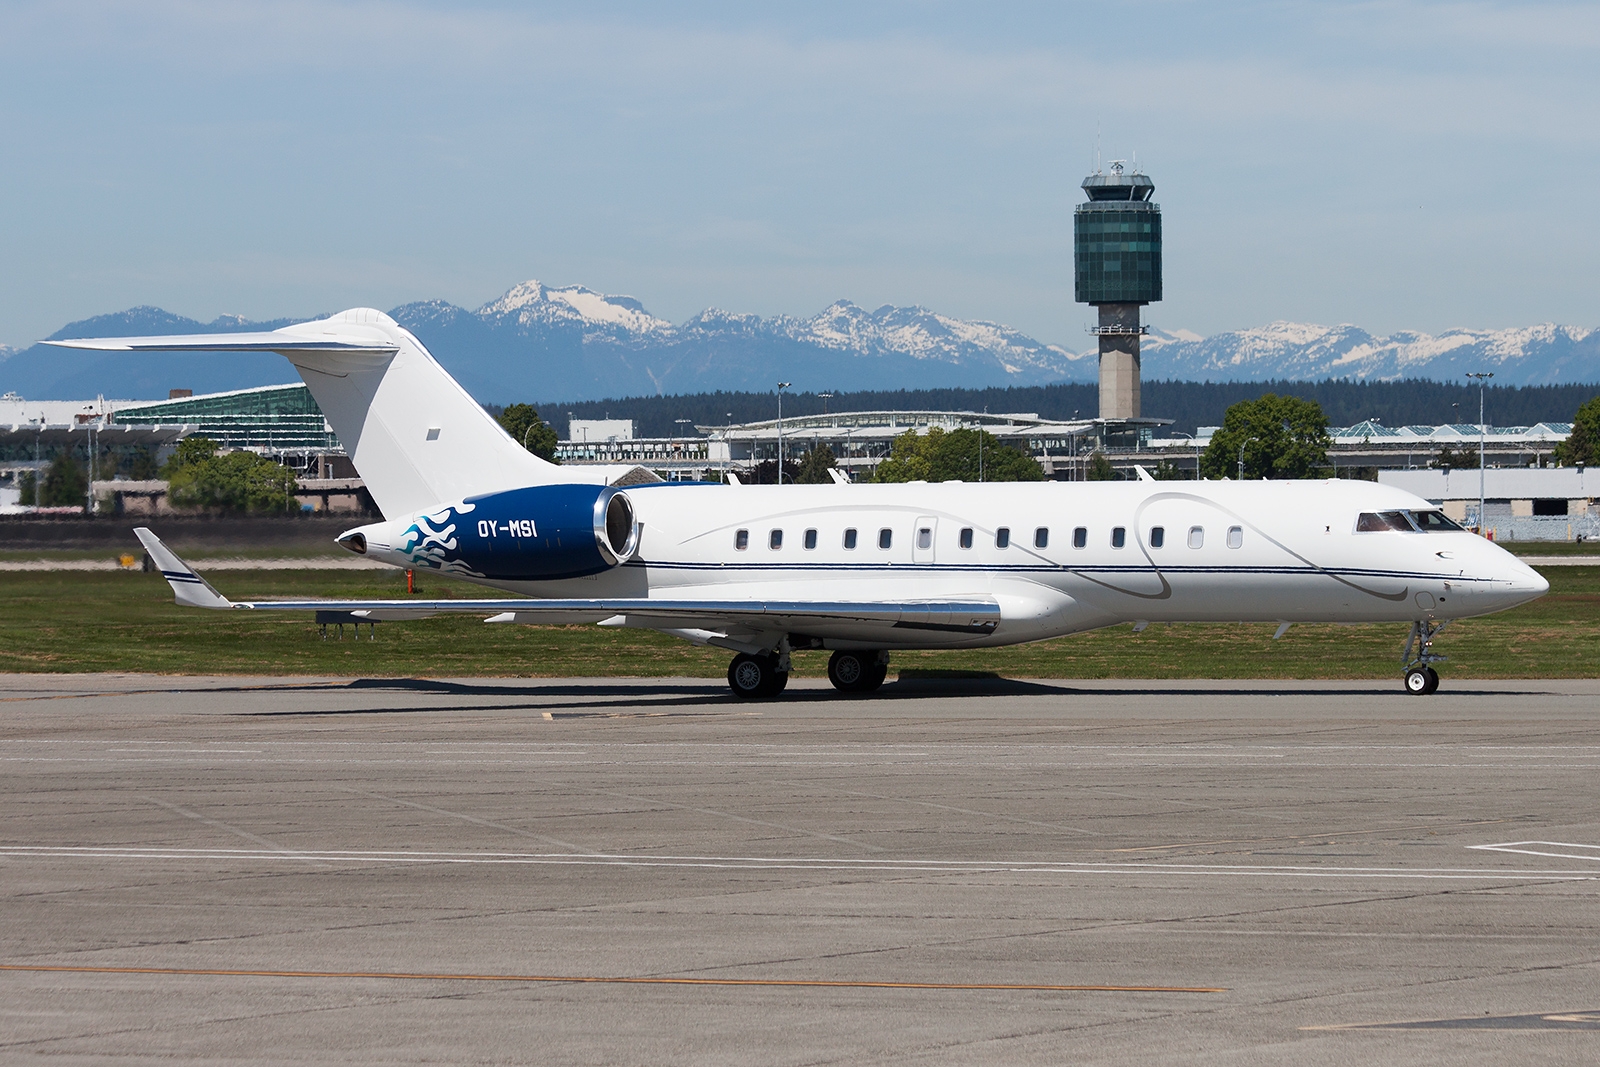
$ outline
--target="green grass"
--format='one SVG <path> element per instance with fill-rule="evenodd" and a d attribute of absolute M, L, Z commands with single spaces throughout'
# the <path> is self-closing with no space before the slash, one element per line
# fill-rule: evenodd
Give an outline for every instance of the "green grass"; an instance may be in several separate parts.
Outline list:
<path fill-rule="evenodd" d="M 576 627 L 487 626 L 473 616 L 378 624 L 376 640 L 322 640 L 308 615 L 178 609 L 159 575 L 109 572 L 0 572 L 0 672 L 132 671 L 183 674 L 314 674 L 348 676 L 722 676 L 731 654 L 645 631 Z M 1272 624 L 1154 626 L 1136 635 L 1128 625 L 1032 645 L 961 652 L 896 652 L 895 669 L 994 672 L 1007 677 L 1128 678 L 1385 678 L 1397 675 L 1405 625 L 1297 626 L 1275 643 Z M 1553 591 L 1544 598 L 1507 613 L 1452 624 L 1437 640 L 1436 649 L 1452 658 L 1444 673 L 1459 678 L 1600 676 L 1600 566 L 1547 568 Z M 277 596 L 405 597 L 401 572 L 241 572 L 218 575 L 222 591 L 237 598 Z M 429 576 L 421 580 L 429 596 L 476 596 L 473 588 Z M 822 676 L 827 653 L 799 653 L 794 658 L 800 676 Z"/>
<path fill-rule="evenodd" d="M 1594 556 L 1600 564 L 1600 543 L 1588 541 L 1580 542 L 1499 542 L 1500 546 L 1517 556 Z"/>
<path fill-rule="evenodd" d="M 327 546 L 214 546 L 201 548 L 182 546 L 175 549 L 186 559 L 244 558 L 255 560 L 265 559 L 350 558 L 350 552 L 330 542 Z M 0 549 L 0 561 L 65 560 L 95 559 L 114 560 L 125 554 L 141 559 L 144 549 L 136 542 L 125 545 L 83 548 L 47 549 Z"/>

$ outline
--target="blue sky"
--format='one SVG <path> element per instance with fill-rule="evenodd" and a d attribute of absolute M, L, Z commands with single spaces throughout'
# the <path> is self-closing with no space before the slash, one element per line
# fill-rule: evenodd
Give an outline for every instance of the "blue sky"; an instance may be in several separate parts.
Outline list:
<path fill-rule="evenodd" d="M 1085 349 L 1088 311 L 1071 302 L 1070 217 L 1099 132 L 1104 158 L 1133 157 L 1154 177 L 1166 224 L 1166 301 L 1147 309 L 1147 322 L 1210 333 L 1284 319 L 1357 323 L 1375 331 L 1561 323 L 1600 327 L 1600 5 L 1461 3 L 808 3 L 788 9 L 725 3 L 62 3 L 11 1 L 0 7 L 0 342 L 22 345 L 76 318 L 145 303 L 204 319 L 230 312 L 258 319 L 438 297 L 473 308 L 527 277 L 630 295 L 677 322 L 711 305 L 748 313 L 810 315 L 835 299 L 904 304 L 1007 323 L 1045 340 Z"/>

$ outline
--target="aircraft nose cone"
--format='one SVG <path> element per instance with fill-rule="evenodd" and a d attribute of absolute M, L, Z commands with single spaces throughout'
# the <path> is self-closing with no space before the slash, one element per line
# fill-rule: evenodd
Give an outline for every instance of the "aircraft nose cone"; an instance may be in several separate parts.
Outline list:
<path fill-rule="evenodd" d="M 1530 599 L 1544 595 L 1550 588 L 1548 580 L 1541 574 L 1530 567 L 1525 567 L 1527 575 L 1516 583 L 1518 590 L 1527 594 Z"/>
<path fill-rule="evenodd" d="M 1496 583 L 1502 591 L 1501 596 L 1507 606 L 1528 602 L 1545 594 L 1549 589 L 1549 581 L 1537 571 L 1517 560 Z"/>

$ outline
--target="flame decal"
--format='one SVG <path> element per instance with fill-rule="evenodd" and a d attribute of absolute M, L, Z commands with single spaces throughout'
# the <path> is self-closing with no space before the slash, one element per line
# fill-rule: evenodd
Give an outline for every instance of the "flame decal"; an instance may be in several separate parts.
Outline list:
<path fill-rule="evenodd" d="M 440 511 L 419 516 L 405 532 L 397 550 L 406 554 L 414 565 L 451 573 L 474 577 L 485 577 L 452 556 L 460 544 L 455 535 L 459 518 L 475 510 L 476 505 L 467 502 L 448 506 Z"/>

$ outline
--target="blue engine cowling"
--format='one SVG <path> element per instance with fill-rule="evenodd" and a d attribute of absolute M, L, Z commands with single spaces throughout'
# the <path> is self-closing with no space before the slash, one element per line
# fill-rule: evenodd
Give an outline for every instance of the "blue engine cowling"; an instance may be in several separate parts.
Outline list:
<path fill-rule="evenodd" d="M 637 527 L 630 499 L 619 489 L 588 484 L 555 484 L 481 495 L 403 520 L 358 528 L 338 538 L 350 550 L 404 566 L 424 567 L 475 578 L 533 581 L 555 580 L 593 575 L 615 567 L 631 558 L 637 545 Z"/>

